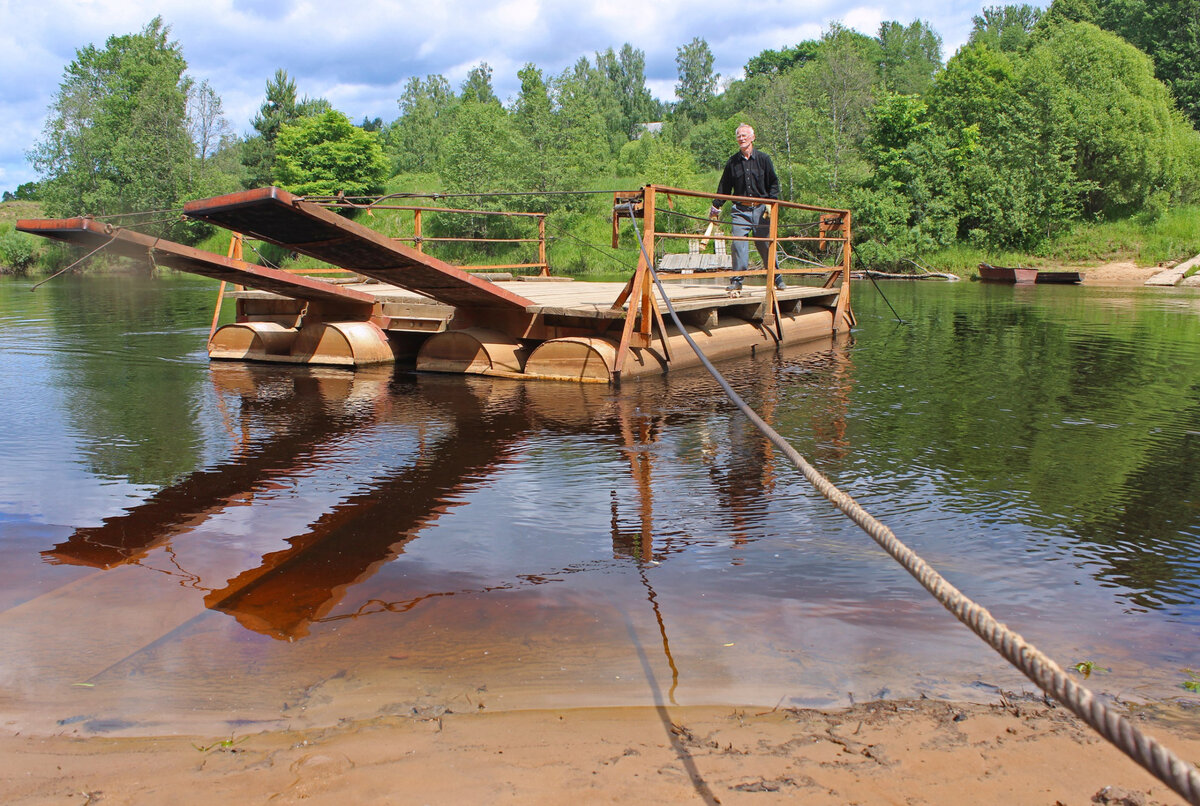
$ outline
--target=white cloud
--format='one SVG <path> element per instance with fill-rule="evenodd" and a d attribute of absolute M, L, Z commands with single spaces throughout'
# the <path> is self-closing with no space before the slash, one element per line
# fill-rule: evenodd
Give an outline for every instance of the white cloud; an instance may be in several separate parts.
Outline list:
<path fill-rule="evenodd" d="M 286 69 L 303 96 L 326 97 L 353 120 L 379 117 L 390 122 L 398 113 L 396 101 L 409 77 L 441 72 L 456 89 L 470 68 L 485 60 L 492 67 L 495 90 L 502 101 L 514 97 L 520 85 L 515 73 L 529 61 L 549 76 L 559 74 L 579 59 L 628 42 L 646 54 L 647 85 L 656 96 L 670 101 L 676 81 L 675 50 L 695 37 L 704 37 L 715 55 L 715 70 L 727 78 L 740 77 L 745 62 L 764 49 L 779 49 L 819 35 L 834 19 L 872 36 L 881 21 L 924 19 L 943 35 L 949 56 L 964 40 L 983 2 L 864 4 L 847 8 L 832 1 L 762 0 L 752 6 L 721 0 L 663 0 L 634 7 L 620 0 L 501 0 L 445 0 L 437 3 L 385 0 L 363 3 L 333 3 L 299 0 L 155 0 L 130 0 L 121 4 L 83 0 L 46 0 L 36 3 L 0 0 L 0 73 L 5 79 L 0 85 L 0 190 L 36 178 L 24 156 L 40 135 L 45 114 L 69 61 L 87 44 L 103 48 L 107 37 L 137 32 L 159 14 L 181 46 L 194 78 L 210 81 L 236 131 L 246 133 L 275 69 Z"/>

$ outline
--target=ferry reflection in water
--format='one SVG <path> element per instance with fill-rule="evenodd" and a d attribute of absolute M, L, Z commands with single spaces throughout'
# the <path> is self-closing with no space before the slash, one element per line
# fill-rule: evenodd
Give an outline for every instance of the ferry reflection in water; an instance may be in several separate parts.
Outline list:
<path fill-rule="evenodd" d="M 277 638 L 292 639 L 308 634 L 308 625 L 328 612 L 351 586 L 403 552 L 405 544 L 444 511 L 458 486 L 491 472 L 505 457 L 527 426 L 527 419 L 511 399 L 520 389 L 515 383 L 498 390 L 486 384 L 423 383 L 420 395 L 394 396 L 390 390 L 393 370 L 327 371 L 306 369 L 285 375 L 295 385 L 291 394 L 283 393 L 272 369 L 242 364 L 213 364 L 212 380 L 223 396 L 236 395 L 243 430 L 259 429 L 265 420 L 277 426 L 274 433 L 249 443 L 235 458 L 210 469 L 198 471 L 100 527 L 77 530 L 69 540 L 44 553 L 50 560 L 105 568 L 138 561 L 226 509 L 250 501 L 256 492 L 325 470 L 323 452 L 331 443 L 345 442 L 385 418 L 391 419 L 404 410 L 419 424 L 443 419 L 448 427 L 417 444 L 409 465 L 384 478 L 373 479 L 312 522 L 308 531 L 285 539 L 288 547 L 262 555 L 259 564 L 236 575 L 219 587 L 183 566 L 178 573 L 206 592 L 205 606 L 231 614 L 244 626 Z"/>
<path fill-rule="evenodd" d="M 710 703 L 835 706 L 876 696 L 932 696 L 983 700 L 1030 685 L 962 627 L 778 456 L 701 371 L 638 380 L 622 387 L 209 363 L 197 348 L 209 326 L 193 301 L 145 334 L 144 310 L 177 310 L 96 280 L 72 286 L 51 329 L 25 295 L 0 296 L 17 311 L 0 330 L 0 350 L 13 368 L 0 385 L 26 408 L 0 424 L 6 462 L 0 483 L 0 715 L 14 731 L 245 733 L 251 725 L 325 726 L 343 719 L 467 709 Z M 1195 298 L 1134 301 L 1084 289 L 1040 289 L 1036 299 L 964 285 L 891 289 L 921 326 L 895 327 L 878 301 L 860 300 L 861 329 L 853 343 L 816 345 L 719 364 L 733 386 L 816 466 L 972 597 L 1065 665 L 1091 659 L 1112 671 L 1088 681 L 1100 692 L 1157 701 L 1183 696 L 1181 668 L 1197 668 L 1195 462 L 1197 439 Z M 82 330 L 66 318 L 75 311 L 90 317 Z"/>
<path fill-rule="evenodd" d="M 234 421 L 227 424 L 241 447 L 230 460 L 197 471 L 101 526 L 77 529 L 69 539 L 42 553 L 48 561 L 108 569 L 125 564 L 142 564 L 155 549 L 172 555 L 171 568 L 159 567 L 204 592 L 205 607 L 231 615 L 245 628 L 279 639 L 301 639 L 361 582 L 395 559 L 456 501 L 459 492 L 479 484 L 515 456 L 531 429 L 560 431 L 564 440 L 590 433 L 617 437 L 628 462 L 635 496 L 611 492 L 612 557 L 657 562 L 687 547 L 677 536 L 654 541 L 653 447 L 673 408 L 662 386 L 627 385 L 622 391 L 595 384 L 524 383 L 478 378 L 423 376 L 395 381 L 392 369 L 348 371 L 312 369 L 288 370 L 253 365 L 213 363 L 210 378 Z M 428 433 L 415 442 L 404 466 L 358 485 L 359 491 L 343 497 L 280 548 L 261 555 L 257 564 L 222 582 L 181 560 L 175 543 L 223 512 L 248 503 L 263 492 L 330 469 L 325 465 L 381 420 L 409 420 Z M 701 461 L 708 468 L 723 506 L 737 525 L 734 545 L 745 544 L 761 520 L 763 496 L 772 490 L 776 459 L 768 441 L 741 417 L 723 417 L 727 433 L 699 432 Z M 815 430 L 832 432 L 830 457 L 844 451 L 845 406 L 819 406 L 812 416 Z M 452 595 L 458 590 L 434 590 L 410 599 L 372 600 L 342 618 L 408 610 L 429 597 Z M 837 351 L 829 403 L 844 402 L 847 358 Z M 762 412 L 770 422 L 779 374 L 760 374 Z M 530 585 L 569 569 L 541 567 L 535 559 L 516 579 Z M 829 360 L 831 341 L 790 352 L 794 360 Z M 547 517 L 562 517 L 563 501 L 545 500 Z M 686 382 L 667 393 L 687 399 L 693 390 Z M 626 528 L 626 513 L 635 513 L 636 530 Z M 735 461 L 721 461 L 721 451 L 731 452 Z M 709 387 L 706 377 L 695 376 L 692 382 Z M 510 587 L 511 581 L 495 580 L 495 586 Z"/>

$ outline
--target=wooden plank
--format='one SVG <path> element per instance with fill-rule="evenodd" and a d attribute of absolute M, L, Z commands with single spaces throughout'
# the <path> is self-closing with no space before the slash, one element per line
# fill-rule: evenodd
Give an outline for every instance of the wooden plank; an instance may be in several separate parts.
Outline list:
<path fill-rule="evenodd" d="M 626 284 L 610 282 L 546 282 L 528 281 L 520 284 L 531 304 L 525 310 L 530 314 L 560 317 L 580 317 L 604 320 L 625 319 L 625 308 L 612 309 L 612 304 Z M 451 315 L 452 308 L 420 294 L 383 283 L 361 283 L 340 286 L 347 290 L 368 294 L 383 307 L 381 312 L 386 316 L 426 318 Z M 731 298 L 722 286 L 712 284 L 702 285 L 681 283 L 665 285 L 668 297 L 677 311 L 684 312 L 744 305 L 765 295 L 766 287 L 748 287 L 739 298 Z M 808 286 L 793 286 L 775 293 L 781 303 L 797 304 L 801 300 L 837 297 L 839 289 Z M 233 298 L 268 299 L 275 295 L 261 291 L 228 292 Z M 666 305 L 655 293 L 655 305 L 660 312 L 666 312 Z"/>
<path fill-rule="evenodd" d="M 447 330 L 449 320 L 445 318 L 430 318 L 408 317 L 385 316 L 378 323 L 383 330 L 424 333 L 438 333 Z"/>
<path fill-rule="evenodd" d="M 679 273 L 699 273 L 732 269 L 732 256 L 728 254 L 723 255 L 713 254 L 668 253 L 661 256 L 660 260 L 659 271 Z"/>
<path fill-rule="evenodd" d="M 1184 275 L 1200 262 L 1200 254 L 1169 269 L 1157 273 L 1143 283 L 1148 286 L 1176 286 L 1184 279 Z"/>
<path fill-rule="evenodd" d="M 699 309 L 683 311 L 678 311 L 679 317 L 684 323 L 701 329 L 706 331 L 711 329 L 717 325 L 718 321 L 718 312 L 716 307 L 707 307 Z"/>

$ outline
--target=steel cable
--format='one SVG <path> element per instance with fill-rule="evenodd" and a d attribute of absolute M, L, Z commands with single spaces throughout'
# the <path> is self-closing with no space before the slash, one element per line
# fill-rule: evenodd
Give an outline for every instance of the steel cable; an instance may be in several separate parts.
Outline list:
<path fill-rule="evenodd" d="M 995 619 L 989 611 L 962 593 L 902 542 L 887 526 L 872 516 L 851 497 L 839 489 L 816 469 L 742 399 L 706 357 L 687 331 L 674 309 L 650 261 L 635 220 L 634 230 L 646 264 L 673 321 L 701 362 L 735 405 L 802 474 L 816 490 L 862 529 L 950 612 L 1043 690 L 1053 696 L 1111 743 L 1194 806 L 1200 806 L 1200 771 L 1153 738 L 1143 733 L 1127 719 L 1106 706 L 1089 689 L 1074 682 L 1060 666 L 1014 631 Z"/>
<path fill-rule="evenodd" d="M 90 258 L 113 243 L 115 238 L 110 235 L 109 240 L 104 242 L 86 255 L 46 278 L 31 286 L 30 291 L 36 291 L 39 287 L 72 269 L 82 264 Z"/>

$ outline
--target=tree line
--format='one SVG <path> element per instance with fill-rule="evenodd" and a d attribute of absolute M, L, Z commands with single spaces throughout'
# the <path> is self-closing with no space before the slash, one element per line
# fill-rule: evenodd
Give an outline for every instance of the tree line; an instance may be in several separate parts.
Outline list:
<path fill-rule="evenodd" d="M 757 146 L 773 156 L 787 200 L 853 209 L 857 260 L 884 268 L 955 243 L 1029 250 L 1079 221 L 1155 215 L 1200 197 L 1200 0 L 1055 0 L 1045 11 L 1030 5 L 990 6 L 976 16 L 968 44 L 944 61 L 941 36 L 925 21 L 883 23 L 874 37 L 832 23 L 819 38 L 752 56 L 739 77 L 722 80 L 707 42 L 699 37 L 677 48 L 676 102 L 656 100 L 646 86 L 644 53 L 628 44 L 583 58 L 557 75 L 527 63 L 519 72 L 520 90 L 504 103 L 494 94 L 491 67 L 480 62 L 456 90 L 442 74 L 409 78 L 398 101 L 396 119 L 353 122 L 324 99 L 303 96 L 283 69 L 269 79 L 249 137 L 235 135 L 211 86 L 188 75 L 183 52 L 160 17 L 138 32 L 78 50 L 51 105 L 43 136 L 28 155 L 41 179 L 14 195 L 41 201 L 48 216 L 97 215 L 176 209 L 186 200 L 272 183 L 303 195 L 364 196 L 412 190 L 464 193 L 514 192 L 538 194 L 519 203 L 545 209 L 569 224 L 588 202 L 556 192 L 658 183 L 711 191 L 720 168 L 734 149 L 734 127 L 748 121 L 758 132 Z M 170 237 L 193 242 L 207 232 L 203 225 L 171 222 Z"/>

